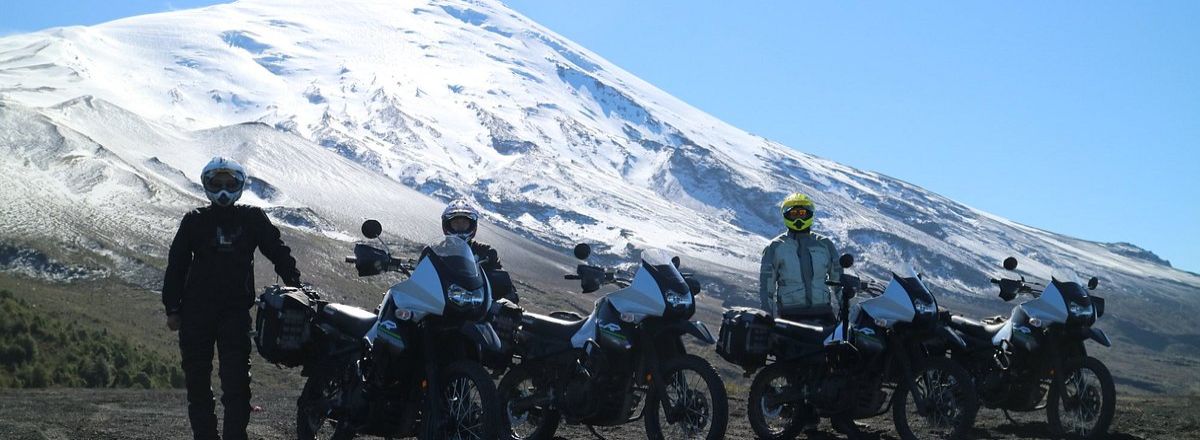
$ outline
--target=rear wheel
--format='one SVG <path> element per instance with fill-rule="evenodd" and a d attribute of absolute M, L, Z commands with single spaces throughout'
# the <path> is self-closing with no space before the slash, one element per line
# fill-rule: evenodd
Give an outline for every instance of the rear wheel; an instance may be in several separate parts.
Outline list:
<path fill-rule="evenodd" d="M 789 440 L 795 438 L 803 427 L 805 408 L 803 402 L 784 402 L 779 399 L 783 394 L 790 393 L 796 394 L 800 386 L 795 375 L 791 375 L 787 366 L 777 362 L 759 371 L 752 382 L 748 399 L 748 416 L 751 427 L 758 438 L 766 440 Z"/>
<path fill-rule="evenodd" d="M 331 377 L 327 375 L 314 374 L 308 378 L 297 401 L 296 432 L 299 440 L 315 440 L 320 433 L 333 409 L 333 403 L 340 395 L 342 391 L 341 382 L 337 376 Z M 333 426 L 331 440 L 346 440 L 354 437 L 353 430 L 347 427 L 348 421 L 340 422 L 329 420 Z"/>
<path fill-rule="evenodd" d="M 1115 409 L 1115 387 L 1111 374 L 1102 362 L 1092 357 L 1067 360 L 1053 379 L 1047 398 L 1047 416 L 1051 432 L 1059 436 L 1072 439 L 1094 439 L 1106 437 Z"/>
<path fill-rule="evenodd" d="M 522 399 L 530 399 L 550 391 L 536 388 L 531 368 L 522 365 L 517 365 L 510 369 L 501 380 L 498 388 L 502 411 L 503 437 L 512 440 L 540 440 L 552 438 L 560 422 L 561 415 L 548 405 L 539 405 L 529 406 L 522 403 Z"/>
<path fill-rule="evenodd" d="M 978 402 L 973 383 L 967 371 L 949 359 L 938 357 L 924 360 L 921 365 L 915 366 L 912 379 L 913 388 L 906 379 L 900 382 L 893 396 L 893 417 L 898 432 L 904 440 L 927 439 L 964 439 L 974 424 L 978 408 Z"/>
<path fill-rule="evenodd" d="M 671 439 L 705 439 L 712 440 L 723 439 L 728 421 L 728 403 L 723 381 L 712 366 L 707 361 L 694 355 L 686 355 L 662 362 L 660 376 L 652 379 L 661 381 L 666 393 L 661 397 L 655 391 L 650 391 L 644 410 L 647 437 L 654 440 Z"/>

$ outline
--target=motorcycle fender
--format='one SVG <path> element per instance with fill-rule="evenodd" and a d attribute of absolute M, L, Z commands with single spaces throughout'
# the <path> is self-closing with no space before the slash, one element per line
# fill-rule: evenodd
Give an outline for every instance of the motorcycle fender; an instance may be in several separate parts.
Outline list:
<path fill-rule="evenodd" d="M 492 327 L 490 323 L 485 322 L 481 323 L 467 322 L 460 328 L 460 332 L 474 342 L 478 344 L 484 349 L 490 351 L 497 352 L 501 351 L 502 345 L 499 336 Z"/>
<path fill-rule="evenodd" d="M 684 329 L 684 332 L 695 337 L 707 345 L 712 345 L 716 343 L 716 340 L 707 327 L 702 321 L 696 320 L 698 321 L 691 321 L 683 325 Z"/>
<path fill-rule="evenodd" d="M 1089 328 L 1087 335 L 1089 338 L 1106 347 L 1111 347 L 1112 345 L 1110 340 L 1107 336 L 1101 329 L 1092 327 L 1094 328 Z"/>
<path fill-rule="evenodd" d="M 947 326 L 940 326 L 939 331 L 944 339 L 952 343 L 960 349 L 967 349 L 967 344 L 956 331 Z"/>

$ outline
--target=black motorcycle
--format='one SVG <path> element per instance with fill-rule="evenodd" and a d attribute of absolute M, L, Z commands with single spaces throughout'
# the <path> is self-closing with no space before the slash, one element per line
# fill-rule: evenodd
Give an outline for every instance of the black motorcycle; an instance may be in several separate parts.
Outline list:
<path fill-rule="evenodd" d="M 614 270 L 583 264 L 567 278 L 580 280 L 583 292 L 590 293 L 609 283 L 619 288 L 596 301 L 594 310 L 587 318 L 560 311 L 547 316 L 525 312 L 517 337 L 514 364 L 498 386 L 504 407 L 506 439 L 551 439 L 561 421 L 592 426 L 616 426 L 643 418 L 649 439 L 676 438 L 723 439 L 729 411 L 723 381 L 706 360 L 686 352 L 682 338 L 689 334 L 706 345 L 716 342 L 702 321 L 691 321 L 700 284 L 677 271 L 678 259 L 660 250 L 645 251 L 633 278 L 621 278 Z M 586 261 L 592 250 L 583 243 L 575 248 L 575 257 Z"/>
<path fill-rule="evenodd" d="M 1097 287 L 1099 279 L 1092 277 L 1085 288 L 1073 271 L 1056 269 L 1046 286 L 1026 281 L 1023 276 L 1013 279 L 993 279 L 1003 300 L 1011 301 L 1021 294 L 1031 295 L 1031 299 L 1014 308 L 1008 318 L 996 317 L 978 321 L 960 316 L 952 317 L 951 323 L 967 343 L 967 348 L 954 352 L 954 358 L 972 373 L 981 402 L 987 407 L 1020 412 L 1046 410 L 1049 426 L 1053 434 L 1070 438 L 1092 439 L 1105 437 L 1115 410 L 1115 388 L 1111 374 L 1102 362 L 1088 355 L 1084 342 L 1089 339 L 1111 348 L 1111 341 L 1100 329 L 1091 326 L 1104 314 L 1104 299 L 1087 293 Z M 1016 270 L 1017 260 L 1009 256 L 1002 265 L 1008 271 Z"/>
<path fill-rule="evenodd" d="M 717 353 L 744 368 L 747 377 L 754 375 L 749 394 L 748 416 L 751 427 L 760 439 L 790 439 L 825 416 L 833 419 L 834 427 L 855 439 L 859 434 L 852 420 L 882 415 L 890 407 L 897 430 L 903 439 L 963 438 L 974 423 L 977 402 L 968 372 L 945 356 L 949 346 L 964 343 L 942 323 L 945 314 L 915 271 L 905 277 L 893 273 L 891 282 L 882 290 L 848 273 L 828 284 L 841 290 L 839 323 L 824 327 L 774 318 L 757 309 L 732 309 L 725 313 Z M 862 288 L 872 296 L 851 308 L 849 301 Z M 853 266 L 853 256 L 843 255 L 839 263 L 844 269 Z"/>
<path fill-rule="evenodd" d="M 334 425 L 332 439 L 349 439 L 361 434 L 392 438 L 416 436 L 428 439 L 491 439 L 500 435 L 500 408 L 496 389 L 487 370 L 480 364 L 491 353 L 502 353 L 502 340 L 488 320 L 494 310 L 492 288 L 466 241 L 450 235 L 438 243 L 425 247 L 415 264 L 392 257 L 388 251 L 363 244 L 355 245 L 355 256 L 345 259 L 356 266 L 359 276 L 377 275 L 387 271 L 403 272 L 409 278 L 389 289 L 376 313 L 334 304 L 323 306 L 315 319 L 320 332 L 320 354 L 304 368 L 309 377 L 298 404 L 297 429 L 300 438 L 314 438 L 327 419 Z M 372 219 L 362 226 L 366 238 L 378 238 L 382 228 Z"/>

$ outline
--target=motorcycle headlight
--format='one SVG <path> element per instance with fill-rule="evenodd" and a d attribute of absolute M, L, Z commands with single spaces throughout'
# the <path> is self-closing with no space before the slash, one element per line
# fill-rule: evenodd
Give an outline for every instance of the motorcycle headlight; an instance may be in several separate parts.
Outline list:
<path fill-rule="evenodd" d="M 647 315 L 638 313 L 625 312 L 620 314 L 620 319 L 624 322 L 633 324 L 637 324 L 644 320 Z"/>
<path fill-rule="evenodd" d="M 667 304 L 674 308 L 682 308 L 691 306 L 693 303 L 693 299 L 691 295 L 686 293 L 682 294 L 674 291 L 666 291 L 665 298 Z"/>
<path fill-rule="evenodd" d="M 472 290 L 467 290 L 457 285 L 451 284 L 448 290 L 448 299 L 458 307 L 468 307 L 473 308 L 482 306 L 485 298 L 483 288 Z"/>
<path fill-rule="evenodd" d="M 1074 303 L 1070 303 L 1068 306 L 1069 311 L 1072 316 L 1080 317 L 1084 317 L 1091 316 L 1094 312 L 1094 307 L 1091 305 L 1083 305 Z"/>
<path fill-rule="evenodd" d="M 917 313 L 925 315 L 928 314 L 937 314 L 937 307 L 933 304 L 918 300 L 914 302 L 914 308 Z"/>

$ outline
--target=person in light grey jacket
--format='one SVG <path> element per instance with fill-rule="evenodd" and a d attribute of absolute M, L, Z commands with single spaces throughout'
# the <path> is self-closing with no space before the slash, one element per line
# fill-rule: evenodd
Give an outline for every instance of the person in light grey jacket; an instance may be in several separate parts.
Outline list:
<path fill-rule="evenodd" d="M 762 309 L 777 317 L 789 320 L 828 325 L 835 321 L 831 288 L 824 283 L 828 280 L 835 281 L 840 279 L 842 269 L 838 263 L 837 247 L 827 238 L 811 232 L 814 218 L 814 202 L 804 194 L 795 193 L 787 197 L 779 206 L 787 231 L 772 240 L 764 250 L 760 268 L 760 285 L 759 292 Z"/>
<path fill-rule="evenodd" d="M 819 325 L 828 328 L 837 322 L 834 311 L 832 290 L 824 282 L 840 280 L 842 273 L 836 246 L 827 238 L 811 232 L 814 221 L 814 203 L 807 195 L 795 193 L 788 196 L 780 205 L 781 214 L 787 229 L 785 233 L 772 240 L 764 250 L 760 270 L 760 286 L 759 293 L 762 308 L 777 318 Z M 831 424 L 834 430 L 851 438 L 859 438 L 861 433 L 850 412 L 831 415 Z M 819 421 L 815 413 L 810 413 L 799 420 L 806 432 L 815 429 Z"/>

